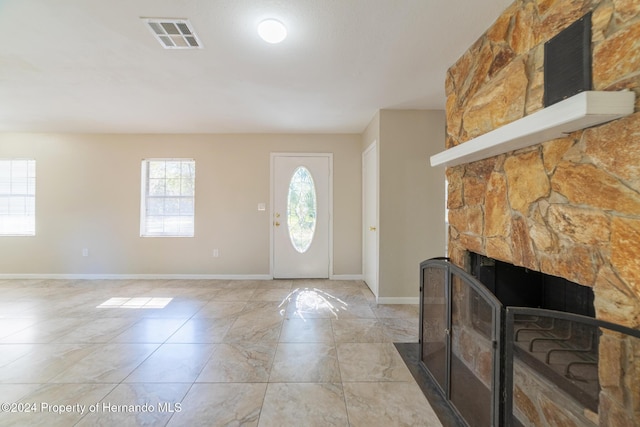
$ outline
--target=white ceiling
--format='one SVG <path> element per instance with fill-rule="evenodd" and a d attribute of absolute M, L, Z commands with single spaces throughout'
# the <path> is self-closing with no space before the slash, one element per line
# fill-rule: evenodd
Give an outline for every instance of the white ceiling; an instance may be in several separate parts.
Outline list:
<path fill-rule="evenodd" d="M 444 109 L 444 73 L 493 22 L 513 0 L 82 0 L 0 0 L 0 131 L 130 133 L 360 133 L 379 109 Z M 189 18 L 205 48 L 193 50 L 164 50 L 139 17 Z M 257 36 L 256 25 L 266 17 L 279 18 L 288 28 L 288 38 L 280 45 L 268 45 Z"/>

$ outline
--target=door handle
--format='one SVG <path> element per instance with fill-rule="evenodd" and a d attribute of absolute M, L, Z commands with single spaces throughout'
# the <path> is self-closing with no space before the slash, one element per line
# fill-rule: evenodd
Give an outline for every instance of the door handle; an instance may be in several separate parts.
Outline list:
<path fill-rule="evenodd" d="M 376 231 L 376 227 L 372 226 L 370 226 L 369 229 L 371 231 Z"/>
<path fill-rule="evenodd" d="M 280 225 L 281 224 L 277 221 L 275 221 L 274 224 L 274 226 L 279 227 Z"/>

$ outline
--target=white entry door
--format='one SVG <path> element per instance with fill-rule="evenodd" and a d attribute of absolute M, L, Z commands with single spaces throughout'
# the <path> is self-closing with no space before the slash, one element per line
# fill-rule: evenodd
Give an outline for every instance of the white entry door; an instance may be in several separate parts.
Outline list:
<path fill-rule="evenodd" d="M 362 158 L 363 188 L 363 273 L 364 279 L 374 295 L 378 298 L 378 260 L 379 256 L 378 229 L 378 167 L 376 142 L 374 142 L 363 154 Z"/>
<path fill-rule="evenodd" d="M 330 206 L 331 154 L 272 154 L 272 196 L 272 258 L 274 278 L 329 278 L 330 253 L 329 249 L 330 235 Z"/>

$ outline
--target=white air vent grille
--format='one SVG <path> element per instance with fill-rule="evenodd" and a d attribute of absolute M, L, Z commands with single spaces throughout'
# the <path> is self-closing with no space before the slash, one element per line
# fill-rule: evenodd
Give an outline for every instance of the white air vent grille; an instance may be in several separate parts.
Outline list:
<path fill-rule="evenodd" d="M 155 37 L 165 49 L 193 49 L 202 48 L 202 44 L 195 33 L 191 24 L 188 20 L 182 19 L 156 18 L 141 18 L 147 25 Z"/>

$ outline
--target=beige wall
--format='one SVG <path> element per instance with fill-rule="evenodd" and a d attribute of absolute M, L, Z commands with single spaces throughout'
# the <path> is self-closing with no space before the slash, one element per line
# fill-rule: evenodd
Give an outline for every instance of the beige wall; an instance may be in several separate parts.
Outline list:
<path fill-rule="evenodd" d="M 270 244 L 270 152 L 330 152 L 334 154 L 334 205 L 333 273 L 337 275 L 361 275 L 361 137 L 356 135 L 137 135 L 0 134 L 0 157 L 35 158 L 37 163 L 36 237 L 0 237 L 0 274 L 153 274 L 268 275 Z M 139 233 L 141 159 L 156 157 L 183 157 L 196 159 L 196 226 L 194 238 L 140 238 Z M 258 212 L 257 205 L 262 202 L 267 204 L 267 212 Z M 220 250 L 219 258 L 211 257 L 214 247 Z M 89 248 L 89 257 L 82 257 L 82 248 Z"/>
<path fill-rule="evenodd" d="M 415 298 L 419 296 L 419 263 L 423 260 L 445 254 L 445 231 L 444 207 L 445 179 L 444 168 L 430 168 L 429 157 L 443 149 L 445 133 L 445 115 L 443 111 L 407 110 L 380 110 L 379 134 L 380 214 L 379 220 L 380 240 L 379 294 L 383 302 L 387 298 Z"/>

